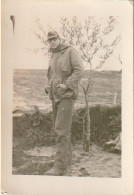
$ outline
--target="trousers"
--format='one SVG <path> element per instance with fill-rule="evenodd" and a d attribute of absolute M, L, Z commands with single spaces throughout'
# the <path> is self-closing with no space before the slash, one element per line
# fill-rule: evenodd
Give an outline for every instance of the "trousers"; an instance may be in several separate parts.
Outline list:
<path fill-rule="evenodd" d="M 53 118 L 54 132 L 56 135 L 56 152 L 55 167 L 62 170 L 66 170 L 68 167 L 72 162 L 72 154 L 71 139 L 71 135 L 70 133 L 72 121 L 72 117 L 74 105 L 74 99 L 62 99 L 61 101 L 57 103 L 53 100 L 52 99 L 53 114 Z"/>

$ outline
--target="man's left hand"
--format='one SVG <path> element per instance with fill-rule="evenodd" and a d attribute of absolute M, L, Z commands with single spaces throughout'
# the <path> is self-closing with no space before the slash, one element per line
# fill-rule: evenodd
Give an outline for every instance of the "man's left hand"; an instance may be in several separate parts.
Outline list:
<path fill-rule="evenodd" d="M 56 87 L 59 88 L 59 87 L 63 89 L 67 89 L 66 85 L 64 84 L 60 84 Z"/>

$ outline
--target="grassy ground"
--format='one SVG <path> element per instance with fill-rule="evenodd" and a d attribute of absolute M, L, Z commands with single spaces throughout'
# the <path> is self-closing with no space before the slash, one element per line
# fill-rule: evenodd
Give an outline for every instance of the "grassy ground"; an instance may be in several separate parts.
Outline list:
<path fill-rule="evenodd" d="M 18 106 L 22 108 L 29 109 L 34 105 L 38 106 L 39 108 L 47 111 L 51 106 L 51 102 L 48 97 L 49 96 L 45 94 L 45 86 L 47 81 L 46 74 L 46 70 L 16 70 L 14 71 L 13 80 L 13 89 L 14 93 L 13 96 L 14 104 L 14 108 Z M 94 83 L 90 97 L 89 103 L 93 105 L 94 104 L 113 104 L 115 93 L 117 93 L 116 103 L 121 105 L 121 72 L 107 71 L 105 72 L 95 72 L 94 75 L 94 80 L 93 78 Z M 84 98 L 83 93 L 81 87 L 79 89 L 79 95 L 76 104 L 84 104 Z M 87 79 L 87 73 L 84 74 L 83 79 Z"/>

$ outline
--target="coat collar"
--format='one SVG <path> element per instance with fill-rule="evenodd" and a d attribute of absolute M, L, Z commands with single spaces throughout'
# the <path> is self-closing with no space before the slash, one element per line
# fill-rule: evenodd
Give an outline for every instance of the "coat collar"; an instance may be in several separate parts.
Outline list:
<path fill-rule="evenodd" d="M 64 53 L 67 48 L 71 46 L 63 45 L 65 44 L 61 44 L 57 47 L 59 48 L 53 49 L 51 49 L 51 48 L 47 51 L 53 54 L 57 52 Z"/>

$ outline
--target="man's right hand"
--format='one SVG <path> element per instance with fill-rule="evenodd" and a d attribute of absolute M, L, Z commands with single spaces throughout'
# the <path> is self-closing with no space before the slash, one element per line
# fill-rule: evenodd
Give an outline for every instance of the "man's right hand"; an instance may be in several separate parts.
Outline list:
<path fill-rule="evenodd" d="M 48 94 L 50 89 L 50 86 L 46 86 L 45 89 L 46 94 Z"/>

